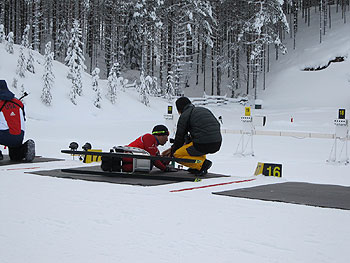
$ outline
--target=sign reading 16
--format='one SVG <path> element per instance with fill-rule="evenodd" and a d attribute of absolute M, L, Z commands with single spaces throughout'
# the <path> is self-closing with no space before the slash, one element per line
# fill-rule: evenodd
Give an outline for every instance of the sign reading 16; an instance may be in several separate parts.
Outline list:
<path fill-rule="evenodd" d="M 268 163 L 264 163 L 263 168 L 262 174 L 266 176 L 282 177 L 282 164 L 276 164 Z"/>

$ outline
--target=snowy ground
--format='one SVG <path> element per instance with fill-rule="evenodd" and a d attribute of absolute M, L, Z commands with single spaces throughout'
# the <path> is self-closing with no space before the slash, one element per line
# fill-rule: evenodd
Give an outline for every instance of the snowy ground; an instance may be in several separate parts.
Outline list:
<path fill-rule="evenodd" d="M 93 109 L 92 102 L 85 96 L 78 101 L 78 108 L 68 101 L 69 81 L 65 78 L 66 68 L 55 62 L 56 83 L 53 106 L 48 108 L 40 104 L 41 68 L 38 64 L 36 76 L 29 75 L 22 81 L 31 94 L 26 100 L 27 114 L 27 138 L 34 138 L 37 144 L 37 154 L 47 157 L 66 158 L 66 161 L 0 166 L 0 263 L 65 262 L 308 262 L 347 262 L 350 239 L 350 211 L 218 196 L 211 193 L 226 190 L 287 181 L 306 182 L 350 186 L 350 166 L 326 163 L 333 143 L 332 139 L 324 139 L 272 136 L 254 136 L 255 157 L 235 155 L 241 134 L 224 134 L 224 143 L 220 152 L 209 157 L 213 162 L 212 172 L 227 174 L 231 178 L 217 178 L 195 183 L 188 182 L 152 187 L 143 187 L 52 178 L 24 173 L 33 170 L 42 170 L 81 166 L 80 162 L 59 153 L 73 140 L 83 144 L 88 141 L 94 146 L 108 150 L 111 146 L 127 144 L 141 134 L 149 132 L 155 124 L 165 123 L 163 117 L 168 103 L 161 99 L 152 99 L 150 108 L 140 104 L 134 91 L 119 92 L 116 106 L 111 106 L 105 98 L 102 110 Z M 267 126 L 258 130 L 334 133 L 333 119 L 337 118 L 338 108 L 346 108 L 348 119 L 350 100 L 350 60 L 329 66 L 326 70 L 315 72 L 304 72 L 299 69 L 312 64 L 322 64 L 324 60 L 337 56 L 339 52 L 348 57 L 350 46 L 350 24 L 345 24 L 336 31 L 329 32 L 323 44 L 319 46 L 317 39 L 306 47 L 310 30 L 300 31 L 300 40 L 305 36 L 305 50 L 292 51 L 270 70 L 268 90 L 260 95 L 264 100 L 264 110 L 254 110 L 253 115 L 267 115 Z M 218 116 L 223 116 L 223 129 L 241 130 L 240 116 L 244 115 L 244 106 L 235 104 L 209 107 Z M 268 162 L 281 163 L 283 167 L 283 178 L 254 177 L 257 162 Z M 0 77 L 11 83 L 17 60 L 8 55 L 0 44 Z M 257 178 L 253 181 L 174 193 L 169 191 L 183 188 L 228 182 L 252 178 Z M 90 94 L 90 80 L 87 76 L 84 80 L 86 96 Z M 42 57 L 37 54 L 37 61 L 42 61 Z M 101 86 L 105 87 L 106 83 L 101 81 Z"/>

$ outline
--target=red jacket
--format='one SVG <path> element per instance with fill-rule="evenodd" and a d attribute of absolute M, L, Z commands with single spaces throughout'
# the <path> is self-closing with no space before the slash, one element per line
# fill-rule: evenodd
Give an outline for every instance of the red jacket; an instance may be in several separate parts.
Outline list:
<path fill-rule="evenodd" d="M 159 156 L 160 154 L 158 147 L 159 144 L 155 136 L 151 134 L 145 134 L 129 144 L 129 145 L 126 146 L 133 147 L 143 149 L 150 153 L 150 155 L 155 156 Z M 132 169 L 132 158 L 123 158 L 123 170 L 126 171 L 131 171 Z M 159 160 L 157 160 L 153 162 L 153 163 L 156 167 L 163 171 L 166 169 L 166 164 Z"/>
<path fill-rule="evenodd" d="M 23 131 L 25 130 L 24 123 L 24 108 L 23 103 L 19 100 L 15 98 L 12 98 L 14 99 L 8 101 L 0 100 L 0 130 L 9 130 L 9 133 L 13 135 L 17 135 L 21 134 L 22 129 Z"/>

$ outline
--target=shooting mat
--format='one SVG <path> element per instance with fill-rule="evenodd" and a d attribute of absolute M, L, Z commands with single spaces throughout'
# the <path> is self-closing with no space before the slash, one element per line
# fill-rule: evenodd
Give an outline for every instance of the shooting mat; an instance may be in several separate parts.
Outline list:
<path fill-rule="evenodd" d="M 63 161 L 63 159 L 49 158 L 45 158 L 40 156 L 36 156 L 32 162 L 18 161 L 11 161 L 8 155 L 3 155 L 4 159 L 0 161 L 0 166 L 9 165 L 11 165 L 23 163 L 39 163 L 43 162 L 58 161 Z"/>
<path fill-rule="evenodd" d="M 40 171 L 30 172 L 29 173 L 38 175 L 55 177 L 60 178 L 83 180 L 97 182 L 103 182 L 119 184 L 137 185 L 146 186 L 152 186 L 168 184 L 185 181 L 194 181 L 197 177 L 191 174 L 184 170 L 181 170 L 177 172 L 161 172 L 160 170 L 156 169 L 149 174 L 141 174 L 139 173 L 134 175 L 132 174 L 117 174 L 111 173 L 102 175 L 100 166 L 90 166 L 88 167 L 83 167 L 68 169 L 72 172 L 66 172 L 60 169 Z M 230 177 L 226 175 L 209 173 L 207 175 L 199 177 L 202 179 L 205 179 L 221 177 Z M 90 174 L 81 173 L 79 171 L 86 171 Z"/>
<path fill-rule="evenodd" d="M 350 210 L 350 187 L 341 186 L 335 185 L 317 184 L 298 182 L 286 182 L 284 183 L 271 184 L 247 188 L 212 193 L 212 194 L 234 197 L 263 200 L 305 205 L 320 207 Z"/>

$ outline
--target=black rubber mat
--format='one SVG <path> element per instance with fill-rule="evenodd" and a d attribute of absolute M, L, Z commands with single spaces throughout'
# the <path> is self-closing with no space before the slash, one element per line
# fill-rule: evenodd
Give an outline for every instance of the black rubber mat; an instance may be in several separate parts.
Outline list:
<path fill-rule="evenodd" d="M 3 155 L 4 159 L 0 161 L 0 166 L 9 165 L 17 164 L 22 163 L 39 163 L 43 162 L 58 161 L 63 161 L 64 159 L 49 158 L 45 158 L 40 156 L 36 156 L 32 162 L 26 162 L 22 161 L 22 162 L 15 161 L 11 161 L 8 155 Z"/>
<path fill-rule="evenodd" d="M 285 183 L 280 183 L 233 190 L 212 193 L 214 194 L 232 197 L 236 197 L 269 201 L 273 201 L 297 204 L 329 208 L 334 208 L 350 210 L 350 187 L 334 185 L 317 184 L 297 182 L 287 182 Z"/>
<path fill-rule="evenodd" d="M 148 174 L 127 174 L 107 173 L 109 174 L 102 173 L 100 166 L 91 166 L 89 167 L 82 167 L 71 169 L 60 169 L 40 171 L 30 172 L 30 173 L 44 176 L 48 176 L 62 178 L 82 180 L 98 182 L 105 182 L 119 184 L 139 185 L 144 186 L 151 186 L 167 184 L 186 181 L 195 181 L 197 177 L 187 172 L 188 171 L 181 170 L 177 172 L 170 172 L 166 173 L 162 172 L 158 169 Z M 221 177 L 229 177 L 226 175 L 209 173 L 206 175 L 199 178 L 201 179 L 205 179 Z M 69 173 L 64 171 L 69 170 Z"/>

